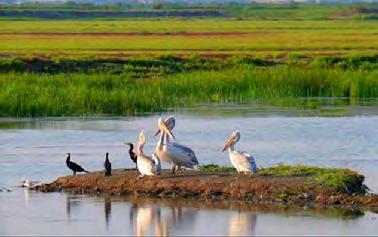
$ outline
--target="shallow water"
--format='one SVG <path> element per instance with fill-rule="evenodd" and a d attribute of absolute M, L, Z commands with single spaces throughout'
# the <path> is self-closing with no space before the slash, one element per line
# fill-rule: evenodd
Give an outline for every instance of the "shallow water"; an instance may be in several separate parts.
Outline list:
<path fill-rule="evenodd" d="M 209 209 L 160 204 L 149 202 L 136 204 L 129 201 L 97 197 L 75 196 L 58 193 L 47 194 L 31 192 L 11 186 L 18 184 L 20 180 L 29 179 L 50 182 L 59 176 L 71 174 L 65 166 L 65 153 L 72 152 L 72 160 L 79 163 L 88 170 L 101 170 L 105 152 L 109 152 L 113 168 L 134 167 L 127 157 L 127 149 L 121 142 L 126 141 L 136 142 L 138 132 L 144 128 L 148 134 L 146 152 L 152 152 L 157 139 L 151 136 L 156 126 L 157 115 L 125 118 L 61 118 L 39 119 L 0 119 L 0 187 L 9 187 L 13 192 L 0 192 L 0 235 L 19 234 L 145 234 L 167 233 L 171 235 L 186 234 L 285 234 L 378 234 L 378 215 L 368 212 L 353 218 L 297 213 L 274 213 L 233 209 Z M 237 148 L 253 153 L 259 166 L 270 166 L 280 163 L 314 165 L 325 167 L 347 167 L 358 171 L 366 176 L 366 183 L 373 192 L 378 192 L 378 172 L 378 116 L 376 104 L 338 105 L 324 103 L 321 107 L 306 109 L 297 109 L 256 105 L 208 105 L 193 109 L 183 109 L 169 113 L 175 115 L 177 121 L 174 132 L 179 142 L 191 146 L 195 151 L 201 164 L 215 163 L 222 165 L 229 165 L 228 156 L 220 152 L 223 144 L 234 129 L 240 129 L 242 136 Z"/>

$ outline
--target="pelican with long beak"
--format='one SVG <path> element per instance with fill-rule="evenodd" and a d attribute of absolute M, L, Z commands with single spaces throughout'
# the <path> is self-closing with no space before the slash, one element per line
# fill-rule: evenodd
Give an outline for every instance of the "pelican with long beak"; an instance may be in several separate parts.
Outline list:
<path fill-rule="evenodd" d="M 167 155 L 167 153 L 162 151 L 165 140 L 166 141 L 169 141 L 169 137 L 166 133 L 162 132 L 161 131 L 160 127 L 158 127 L 158 128 L 154 134 L 154 136 L 158 136 L 156 135 L 160 134 L 160 138 L 156 146 L 155 153 L 159 156 L 160 160 L 170 164 L 173 164 L 173 161 L 171 157 Z M 165 122 L 165 126 L 169 131 L 173 138 L 173 135 L 171 131 L 172 131 L 175 126 L 175 120 L 173 116 L 169 116 L 169 117 L 165 119 L 164 124 Z"/>
<path fill-rule="evenodd" d="M 153 158 L 144 154 L 143 152 L 143 148 L 146 142 L 146 139 L 144 130 L 142 130 L 139 135 L 139 142 L 136 150 L 137 160 L 137 167 L 139 171 L 142 174 L 136 179 L 138 179 L 144 176 L 154 176 L 160 174 L 160 162 L 158 157 L 154 156 Z M 157 167 L 159 167 L 159 170 L 157 170 Z"/>
<path fill-rule="evenodd" d="M 163 121 L 162 118 L 159 118 L 158 123 L 159 130 L 161 134 L 155 150 L 158 157 L 163 161 L 172 164 L 172 170 L 171 168 L 172 173 L 175 173 L 176 167 L 177 165 L 179 170 L 181 166 L 189 168 L 194 168 L 194 166 L 199 164 L 194 152 L 191 148 L 182 145 L 175 142 L 171 142 L 169 139 L 175 140 L 175 138 L 171 131 L 175 125 L 175 121 L 173 117 L 169 117 L 166 121 Z M 158 133 L 154 134 L 157 135 Z"/>
<path fill-rule="evenodd" d="M 228 148 L 230 160 L 235 169 L 240 173 L 241 172 L 246 174 L 249 173 L 257 173 L 258 171 L 254 157 L 249 154 L 248 153 L 234 150 L 234 145 L 239 141 L 240 137 L 240 132 L 237 130 L 233 132 L 231 136 L 227 142 L 224 146 L 222 152 L 224 152 Z"/>

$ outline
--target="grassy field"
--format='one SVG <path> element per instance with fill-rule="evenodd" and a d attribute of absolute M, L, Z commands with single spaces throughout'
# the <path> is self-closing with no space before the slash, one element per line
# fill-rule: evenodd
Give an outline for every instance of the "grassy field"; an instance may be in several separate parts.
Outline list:
<path fill-rule="evenodd" d="M 68 55 L 98 55 L 113 54 L 114 56 L 124 54 L 141 55 L 169 53 L 174 54 L 199 54 L 210 55 L 222 53 L 231 54 L 248 54 L 264 56 L 273 56 L 289 52 L 302 53 L 308 55 L 343 55 L 377 53 L 378 45 L 378 24 L 374 21 L 264 21 L 243 21 L 222 19 L 172 20 L 148 20 L 98 21 L 0 21 L 0 53 L 6 54 L 23 55 L 43 54 Z"/>
<path fill-rule="evenodd" d="M 182 17 L 134 18 L 75 19 L 71 15 L 94 10 L 111 15 L 113 10 L 141 12 L 150 11 L 165 13 L 150 6 L 136 10 L 132 6 L 118 5 L 114 9 L 107 6 L 22 4 L 0 6 L 0 116 L 51 116 L 74 115 L 128 115 L 143 112 L 163 111 L 169 108 L 193 105 L 204 102 L 242 101 L 254 98 L 323 96 L 353 98 L 378 97 L 378 77 L 378 22 L 374 20 L 376 5 L 357 6 L 351 5 L 240 5 L 191 7 L 178 5 L 165 5 L 163 10 L 173 14 L 181 13 Z M 9 11 L 30 11 L 47 11 L 52 14 L 59 9 L 63 11 L 63 18 L 43 20 L 38 17 L 17 17 L 11 20 L 2 13 Z M 225 17 L 206 17 L 194 18 L 187 13 L 212 11 L 221 12 Z"/>
<path fill-rule="evenodd" d="M 100 19 L 148 18 L 159 17 L 165 18 L 176 17 L 192 18 L 201 17 L 223 17 L 243 19 L 276 20 L 324 20 L 344 18 L 371 19 L 377 19 L 377 4 L 299 4 L 295 3 L 291 4 L 239 4 L 233 1 L 226 1 L 222 4 L 218 3 L 194 4 L 186 4 L 182 2 L 168 3 L 143 4 L 123 2 L 98 4 L 69 2 L 53 2 L 37 3 L 29 2 L 18 4 L 4 4 L 0 5 L 0 18 L 9 18 L 56 19 L 68 19 L 72 18 L 79 19 Z"/>

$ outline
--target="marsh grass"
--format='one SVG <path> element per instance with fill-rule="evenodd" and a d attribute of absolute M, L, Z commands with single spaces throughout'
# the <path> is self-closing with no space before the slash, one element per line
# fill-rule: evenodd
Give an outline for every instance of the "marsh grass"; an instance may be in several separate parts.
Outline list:
<path fill-rule="evenodd" d="M 303 97 L 342 97 L 354 99 L 373 97 L 378 97 L 378 70 L 371 71 L 312 68 L 301 69 L 285 65 L 269 67 L 260 67 L 244 64 L 223 70 L 207 70 L 191 71 L 171 74 L 163 77 L 159 76 L 142 79 L 135 79 L 127 73 L 123 74 L 117 74 L 101 73 L 97 74 L 75 73 L 42 74 L 38 73 L 0 73 L 0 115 L 20 117 L 29 116 L 107 115 L 133 115 L 143 112 L 155 112 L 164 111 L 168 108 L 193 106 L 198 103 L 233 101 L 240 102 L 254 98 Z"/>

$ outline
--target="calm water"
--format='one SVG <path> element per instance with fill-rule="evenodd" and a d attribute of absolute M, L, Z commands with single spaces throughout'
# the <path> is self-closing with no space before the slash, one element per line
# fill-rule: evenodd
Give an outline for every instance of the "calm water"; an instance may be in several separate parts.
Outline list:
<path fill-rule="evenodd" d="M 113 198 L 74 196 L 61 193 L 42 194 L 13 187 L 25 178 L 49 183 L 59 176 L 71 174 L 65 166 L 65 153 L 71 152 L 73 160 L 89 170 L 101 170 L 105 152 L 109 152 L 113 168 L 133 167 L 127 156 L 127 149 L 121 142 L 126 141 L 136 142 L 138 132 L 143 128 L 151 135 L 156 127 L 158 115 L 124 118 L 58 118 L 30 120 L 0 119 L 0 187 L 9 187 L 13 192 L 0 192 L 0 235 L 21 234 L 121 234 L 125 235 L 162 234 L 176 235 L 183 234 L 241 235 L 260 234 L 348 234 L 378 234 L 378 215 L 367 212 L 359 216 L 343 218 L 338 215 L 325 215 L 308 212 L 278 213 L 236 208 L 217 209 L 170 203 L 158 203 L 154 201 L 124 200 Z M 314 165 L 325 167 L 347 167 L 358 171 L 366 176 L 366 183 L 373 192 L 378 192 L 378 116 L 376 104 L 340 105 L 326 103 L 318 108 L 302 109 L 278 108 L 253 104 L 241 105 L 201 106 L 195 109 L 172 112 L 177 120 L 175 134 L 179 142 L 191 146 L 195 151 L 201 164 L 215 163 L 222 165 L 229 165 L 228 156 L 219 152 L 226 139 L 234 129 L 240 129 L 242 136 L 237 148 L 251 152 L 256 158 L 259 166 L 270 166 L 280 163 Z M 148 135 L 146 152 L 152 152 L 158 139 Z"/>

